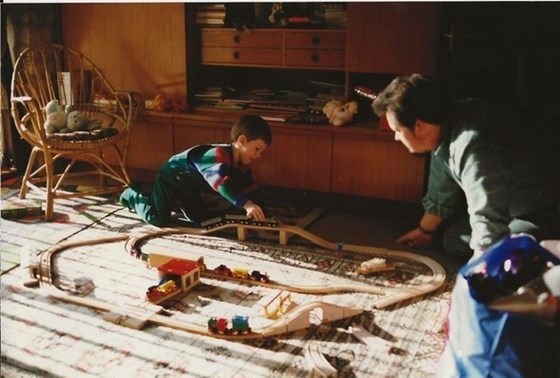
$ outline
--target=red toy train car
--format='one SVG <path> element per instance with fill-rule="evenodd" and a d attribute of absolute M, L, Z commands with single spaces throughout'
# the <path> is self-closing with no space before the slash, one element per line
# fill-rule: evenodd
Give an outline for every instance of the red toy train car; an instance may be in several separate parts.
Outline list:
<path fill-rule="evenodd" d="M 219 318 L 211 317 L 208 321 L 208 330 L 212 333 L 216 333 L 224 335 L 233 335 L 233 336 L 241 334 L 245 335 L 251 332 L 248 321 L 249 320 L 248 316 L 236 315 L 231 318 L 231 322 L 232 326 L 228 328 L 228 320 L 224 318 Z"/>

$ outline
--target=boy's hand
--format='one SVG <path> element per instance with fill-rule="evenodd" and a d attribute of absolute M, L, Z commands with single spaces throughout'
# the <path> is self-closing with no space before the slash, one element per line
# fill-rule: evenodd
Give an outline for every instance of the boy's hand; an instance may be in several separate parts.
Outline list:
<path fill-rule="evenodd" d="M 262 208 L 253 202 L 249 200 L 245 205 L 244 208 L 246 210 L 246 214 L 248 218 L 258 221 L 263 221 L 265 220 L 265 216 L 263 211 Z"/>

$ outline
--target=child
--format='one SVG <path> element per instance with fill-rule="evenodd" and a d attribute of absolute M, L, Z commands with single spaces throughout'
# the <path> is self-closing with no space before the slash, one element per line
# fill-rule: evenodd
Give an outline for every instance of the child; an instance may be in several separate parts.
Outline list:
<path fill-rule="evenodd" d="M 169 222 L 172 210 L 178 208 L 191 221 L 196 223 L 225 214 L 245 214 L 250 218 L 260 221 L 266 219 L 263 209 L 257 202 L 257 186 L 251 177 L 250 165 L 271 145 L 271 132 L 268 124 L 260 116 L 246 115 L 234 124 L 231 130 L 232 144 L 207 144 L 195 146 L 173 156 L 161 166 L 155 179 L 151 195 L 147 196 L 133 186 L 126 189 L 120 196 L 120 203 L 141 216 L 147 223 L 157 226 L 162 226 Z"/>

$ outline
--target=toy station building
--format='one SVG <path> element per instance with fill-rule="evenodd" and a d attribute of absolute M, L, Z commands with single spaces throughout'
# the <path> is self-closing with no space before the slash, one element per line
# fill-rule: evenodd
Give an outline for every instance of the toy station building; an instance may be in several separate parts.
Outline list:
<path fill-rule="evenodd" d="M 176 259 L 172 259 L 157 268 L 160 274 L 167 276 L 176 276 L 180 277 L 180 290 L 185 293 L 200 282 L 200 264 L 196 261 Z"/>

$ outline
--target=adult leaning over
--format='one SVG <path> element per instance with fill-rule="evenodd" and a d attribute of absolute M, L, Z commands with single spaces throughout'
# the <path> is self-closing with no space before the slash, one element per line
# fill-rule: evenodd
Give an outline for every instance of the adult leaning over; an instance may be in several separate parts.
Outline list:
<path fill-rule="evenodd" d="M 437 231 L 442 234 L 443 247 L 445 251 L 465 259 L 478 257 L 487 249 L 508 234 L 527 233 L 539 240 L 560 238 L 560 157 L 557 140 L 542 138 L 543 143 L 529 143 L 531 128 L 524 135 L 516 134 L 516 117 L 502 108 L 472 99 L 451 102 L 445 99 L 435 81 L 418 74 L 396 78 L 374 99 L 373 108 L 378 117 L 386 116 L 390 128 L 401 143 L 413 154 L 430 154 L 430 166 L 428 186 L 423 202 L 424 212 L 416 228 L 405 233 L 396 241 L 413 246 L 429 246 L 433 241 L 433 233 Z M 553 376 L 558 373 L 558 324 L 553 331 L 538 323 L 527 323 L 507 313 L 494 311 L 470 297 L 467 284 L 460 275 L 453 291 L 449 316 L 449 339 L 441 362 L 447 367 L 439 372 L 446 376 L 493 376 L 490 372 L 498 366 L 511 371 L 510 377 L 533 376 Z M 524 332 L 522 339 L 515 333 L 521 327 L 530 327 L 533 332 Z M 461 322 L 465 319 L 471 320 L 466 324 Z"/>

